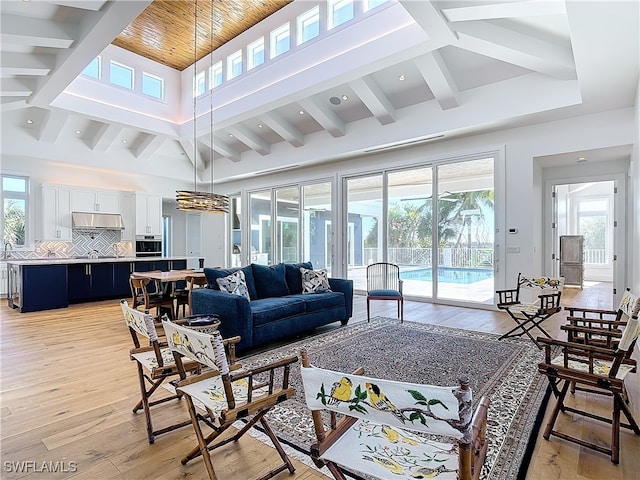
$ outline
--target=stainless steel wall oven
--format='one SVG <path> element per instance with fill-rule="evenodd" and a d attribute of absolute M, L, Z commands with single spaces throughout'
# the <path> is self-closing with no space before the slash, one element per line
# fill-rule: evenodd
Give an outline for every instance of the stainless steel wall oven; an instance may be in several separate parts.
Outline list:
<path fill-rule="evenodd" d="M 162 236 L 145 235 L 140 236 L 136 236 L 136 257 L 151 257 L 162 256 Z"/>

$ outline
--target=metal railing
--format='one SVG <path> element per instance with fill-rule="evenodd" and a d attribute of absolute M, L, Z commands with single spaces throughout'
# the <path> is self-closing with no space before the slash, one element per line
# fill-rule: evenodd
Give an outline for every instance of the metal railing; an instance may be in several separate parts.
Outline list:
<path fill-rule="evenodd" d="M 493 248 L 474 247 L 470 248 L 462 247 L 455 248 L 451 247 L 441 247 L 438 252 L 438 264 L 442 266 L 465 268 L 483 268 L 492 269 L 494 264 L 494 252 Z M 400 265 L 410 265 L 431 266 L 432 253 L 432 249 L 430 248 L 389 248 L 387 254 L 387 261 L 393 263 Z M 377 248 L 363 248 L 363 264 L 366 265 L 377 262 L 382 261 L 382 251 Z"/>

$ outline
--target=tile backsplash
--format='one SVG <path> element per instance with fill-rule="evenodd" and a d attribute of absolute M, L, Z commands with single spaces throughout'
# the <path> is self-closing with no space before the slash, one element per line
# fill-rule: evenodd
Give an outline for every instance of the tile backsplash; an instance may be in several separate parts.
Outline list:
<path fill-rule="evenodd" d="M 99 256 L 116 256 L 115 248 L 118 247 L 118 256 L 123 257 L 135 257 L 134 246 L 132 242 L 124 241 L 120 240 L 121 232 L 109 230 L 101 231 L 80 231 L 74 230 L 72 233 L 72 242 L 58 242 L 52 241 L 40 242 L 36 242 L 34 251 L 20 251 L 16 250 L 7 252 L 15 259 L 62 258 L 66 258 L 78 256 L 85 256 L 95 250 Z"/>

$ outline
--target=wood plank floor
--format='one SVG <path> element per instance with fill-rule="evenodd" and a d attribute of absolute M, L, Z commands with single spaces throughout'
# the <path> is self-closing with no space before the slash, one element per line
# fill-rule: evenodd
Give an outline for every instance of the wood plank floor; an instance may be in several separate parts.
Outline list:
<path fill-rule="evenodd" d="M 45 312 L 20 314 L 4 305 L 0 306 L 1 386 L 0 394 L 2 479 L 32 478 L 63 479 L 149 479 L 206 478 L 204 467 L 197 459 L 184 466 L 180 464 L 181 455 L 195 444 L 193 429 L 186 427 L 158 437 L 153 445 L 147 444 L 143 414 L 132 414 L 131 409 L 139 397 L 135 366 L 129 359 L 130 338 L 125 328 L 117 301 L 105 301 Z M 532 480 L 577 479 L 636 479 L 640 468 L 640 438 L 624 428 L 621 433 L 621 464 L 613 465 L 606 456 L 559 439 L 545 441 L 539 434 L 527 478 Z M 405 320 L 497 333 L 506 332 L 513 325 L 505 313 L 407 301 L 405 308 Z M 220 480 L 242 480 L 255 478 L 275 464 L 274 450 L 246 435 L 241 441 L 214 452 L 214 464 Z M 611 429 L 592 420 L 561 414 L 561 426 L 569 433 L 591 441 L 609 443 Z M 594 284 L 583 289 L 565 289 L 563 304 L 611 308 L 605 285 Z M 187 416 L 185 405 L 175 402 L 155 411 L 154 422 L 157 427 L 174 418 Z M 609 401 L 601 396 L 577 394 L 572 402 L 593 404 L 601 414 L 608 415 L 611 409 Z M 295 475 L 281 473 L 276 479 L 321 479 L 327 477 L 296 461 Z M 627 384 L 636 418 L 640 420 L 640 381 L 637 374 L 631 374 Z M 373 315 L 395 316 L 395 303 L 378 301 L 372 304 Z M 356 296 L 353 321 L 367 319 L 364 297 Z M 551 334 L 559 337 L 564 314 L 558 314 L 547 322 Z"/>

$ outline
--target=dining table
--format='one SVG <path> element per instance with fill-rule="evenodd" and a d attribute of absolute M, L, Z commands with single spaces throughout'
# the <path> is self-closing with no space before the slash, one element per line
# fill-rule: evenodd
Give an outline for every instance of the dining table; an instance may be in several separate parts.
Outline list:
<path fill-rule="evenodd" d="M 153 281 L 157 281 L 161 282 L 161 288 L 164 295 L 171 297 L 176 301 L 180 302 L 181 296 L 185 294 L 184 290 L 180 291 L 176 291 L 176 282 L 185 281 L 187 276 L 191 276 L 199 278 L 206 278 L 203 270 L 185 269 L 179 270 L 159 271 L 137 272 L 134 273 L 135 277 L 148 278 Z M 177 319 L 179 305 L 175 310 L 175 315 Z"/>

